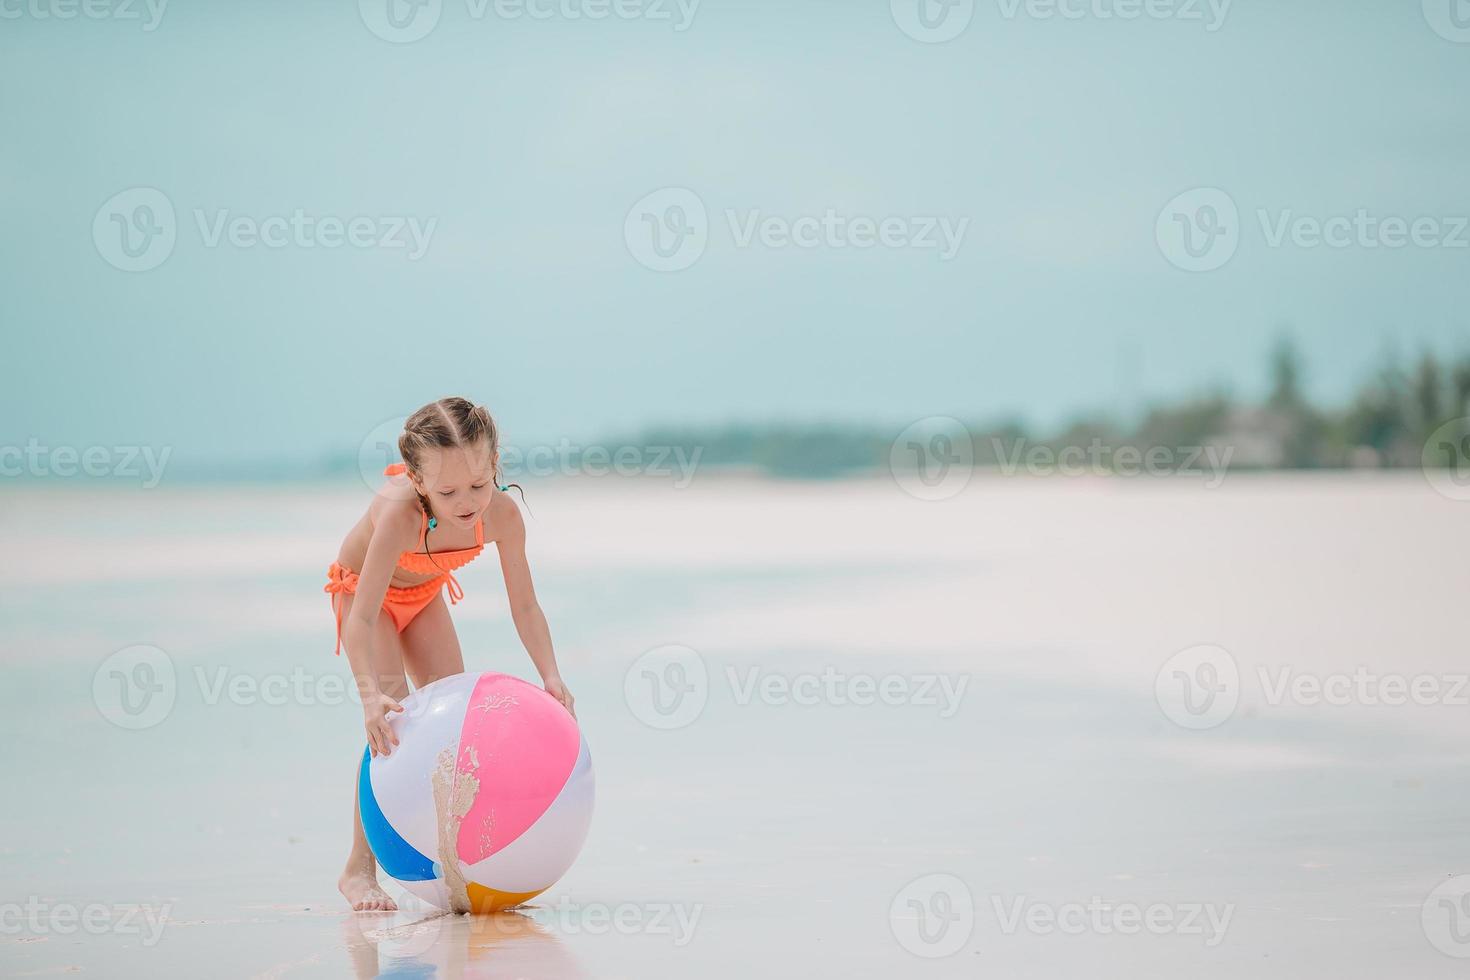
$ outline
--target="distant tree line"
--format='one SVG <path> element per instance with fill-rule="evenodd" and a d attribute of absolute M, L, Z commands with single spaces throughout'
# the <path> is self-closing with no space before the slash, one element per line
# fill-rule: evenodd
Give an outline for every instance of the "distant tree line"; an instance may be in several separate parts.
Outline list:
<path fill-rule="evenodd" d="M 1289 340 L 1280 341 L 1270 355 L 1270 392 L 1262 403 L 1241 402 L 1220 391 L 1177 404 L 1152 407 L 1136 424 L 1124 425 L 1106 416 L 1081 416 L 1059 433 L 1039 436 L 1017 422 L 968 424 L 977 466 L 1001 465 L 1015 446 L 1086 447 L 1100 442 L 1111 449 L 1164 447 L 1171 450 L 1210 445 L 1232 448 L 1234 467 L 1302 469 L 1419 467 L 1427 438 L 1446 421 L 1470 415 L 1470 355 L 1448 362 L 1428 351 L 1407 371 L 1390 356 L 1344 406 L 1329 408 L 1313 405 L 1303 393 L 1301 357 Z M 653 428 L 630 442 L 647 446 L 676 446 L 691 454 L 698 450 L 700 467 L 749 468 L 776 476 L 813 478 L 845 475 L 886 468 L 897 431 L 851 424 L 787 425 Z"/>

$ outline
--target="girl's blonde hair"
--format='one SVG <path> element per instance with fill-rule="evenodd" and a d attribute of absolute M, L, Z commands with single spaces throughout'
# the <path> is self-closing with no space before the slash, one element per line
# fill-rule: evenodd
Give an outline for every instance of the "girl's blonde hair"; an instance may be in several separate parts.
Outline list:
<path fill-rule="evenodd" d="M 424 453 L 431 449 L 469 448 L 485 440 L 492 458 L 496 456 L 499 446 L 498 429 L 487 408 L 460 397 L 447 397 L 425 405 L 408 417 L 398 441 L 399 453 L 410 472 L 417 477 L 422 478 Z M 497 461 L 493 476 L 497 487 L 501 489 L 499 466 Z M 430 513 L 429 502 L 420 494 L 420 503 L 426 513 Z"/>

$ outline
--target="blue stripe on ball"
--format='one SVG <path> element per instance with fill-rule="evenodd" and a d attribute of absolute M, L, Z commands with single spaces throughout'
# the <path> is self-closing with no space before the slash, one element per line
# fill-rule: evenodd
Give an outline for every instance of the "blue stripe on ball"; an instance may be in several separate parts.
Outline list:
<path fill-rule="evenodd" d="M 434 862 L 411 846 L 389 823 L 377 803 L 372 789 L 369 766 L 371 750 L 365 749 L 359 775 L 359 804 L 361 820 L 367 840 L 382 869 L 392 878 L 402 881 L 426 881 L 436 879 Z"/>

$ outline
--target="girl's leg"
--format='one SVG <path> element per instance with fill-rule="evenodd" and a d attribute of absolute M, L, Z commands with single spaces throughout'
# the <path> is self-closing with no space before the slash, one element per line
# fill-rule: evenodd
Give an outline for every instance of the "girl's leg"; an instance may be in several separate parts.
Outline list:
<path fill-rule="evenodd" d="M 431 603 L 418 613 L 401 634 L 403 664 L 417 689 L 440 678 L 464 672 L 464 663 L 459 642 L 442 590 Z"/>
<path fill-rule="evenodd" d="M 354 785 L 354 821 L 352 849 L 339 882 L 339 889 L 356 911 L 390 911 L 397 908 L 396 904 L 378 884 L 376 861 L 363 831 L 358 806 L 358 794 Z M 381 610 L 375 624 L 373 639 L 374 659 L 373 670 L 382 691 L 398 701 L 409 693 L 403 667 L 402 644 L 391 617 Z M 343 595 L 343 619 L 349 615 L 355 595 Z"/>

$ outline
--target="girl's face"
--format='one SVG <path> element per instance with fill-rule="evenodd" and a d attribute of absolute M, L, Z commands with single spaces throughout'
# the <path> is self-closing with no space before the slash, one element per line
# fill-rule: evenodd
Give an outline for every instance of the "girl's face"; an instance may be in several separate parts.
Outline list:
<path fill-rule="evenodd" d="M 493 478 L 497 457 L 491 454 L 486 439 L 468 447 L 435 448 L 424 451 L 421 461 L 421 471 L 414 480 L 415 487 L 428 501 L 433 515 L 438 521 L 472 527 L 483 513 L 496 489 Z"/>

